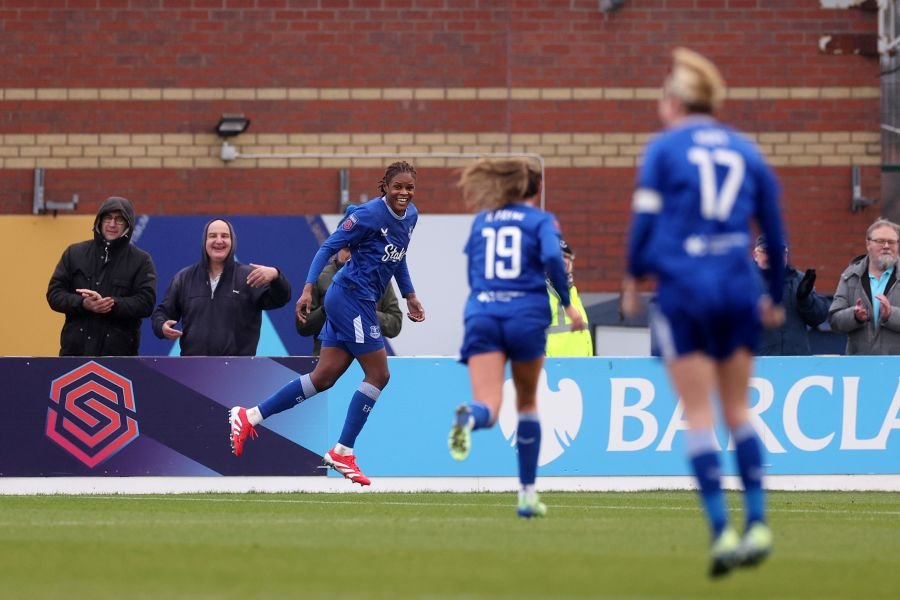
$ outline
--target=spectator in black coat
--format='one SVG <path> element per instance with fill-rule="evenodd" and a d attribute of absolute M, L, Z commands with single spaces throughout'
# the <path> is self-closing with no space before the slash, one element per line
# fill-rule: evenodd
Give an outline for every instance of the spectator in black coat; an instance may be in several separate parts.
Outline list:
<path fill-rule="evenodd" d="M 93 226 L 93 239 L 72 244 L 66 248 L 51 277 L 46 295 L 50 308 L 66 315 L 60 338 L 60 356 L 135 356 L 139 352 L 141 319 L 151 315 L 156 299 L 157 274 L 151 256 L 130 242 L 135 223 L 134 210 L 129 200 L 115 196 L 106 199 L 98 211 Z"/>
<path fill-rule="evenodd" d="M 232 225 L 224 219 L 215 219 L 206 224 L 203 234 L 200 261 L 179 271 L 169 284 L 162 302 L 153 312 L 152 319 L 153 330 L 157 337 L 172 340 L 180 339 L 181 356 L 252 356 L 256 354 L 262 321 L 262 311 L 282 307 L 291 299 L 291 287 L 284 275 L 275 267 L 254 264 L 244 265 L 234 259 L 236 240 Z M 175 327 L 180 320 L 182 327 L 181 331 Z"/>
<path fill-rule="evenodd" d="M 827 319 L 830 299 L 817 293 L 814 288 L 816 273 L 814 269 L 808 269 L 802 274 L 788 263 L 788 251 L 786 247 L 785 252 L 785 273 L 783 303 L 785 311 L 785 321 L 780 327 L 764 329 L 757 355 L 763 356 L 788 355 L 811 355 L 808 327 L 817 327 Z M 763 235 L 757 239 L 752 256 L 762 272 L 768 269 L 767 243 Z"/>

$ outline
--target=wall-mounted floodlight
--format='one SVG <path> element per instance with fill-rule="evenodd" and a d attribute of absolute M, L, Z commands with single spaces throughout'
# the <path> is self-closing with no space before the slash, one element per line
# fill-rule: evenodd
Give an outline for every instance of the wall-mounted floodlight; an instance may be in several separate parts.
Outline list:
<path fill-rule="evenodd" d="M 613 13 L 622 8 L 625 3 L 625 0 L 599 0 L 599 7 L 601 12 L 608 16 L 609 14 Z"/>
<path fill-rule="evenodd" d="M 223 114 L 215 128 L 215 131 L 219 137 L 223 138 L 223 142 L 220 155 L 222 160 L 227 162 L 236 159 L 238 155 L 237 149 L 228 143 L 228 139 L 239 135 L 247 130 L 250 124 L 250 119 L 246 118 L 243 114 Z"/>
<path fill-rule="evenodd" d="M 237 136 L 246 131 L 250 124 L 250 119 L 246 118 L 243 114 L 223 114 L 215 128 L 217 135 L 223 138 L 228 138 Z"/>

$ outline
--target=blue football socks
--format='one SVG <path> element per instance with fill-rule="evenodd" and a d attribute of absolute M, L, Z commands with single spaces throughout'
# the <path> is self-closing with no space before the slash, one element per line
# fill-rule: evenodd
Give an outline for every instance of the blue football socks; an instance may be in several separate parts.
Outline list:
<path fill-rule="evenodd" d="M 735 429 L 732 433 L 736 448 L 737 463 L 744 490 L 744 497 L 747 528 L 758 522 L 765 522 L 765 493 L 762 483 L 763 476 L 761 444 L 757 435 L 751 424 L 747 422 Z"/>
<path fill-rule="evenodd" d="M 377 400 L 381 390 L 367 382 L 362 382 L 357 390 L 353 395 L 349 404 L 343 428 L 338 443 L 350 448 L 354 447 L 357 437 L 364 426 Z"/>
<path fill-rule="evenodd" d="M 714 433 L 712 430 L 688 431 L 688 452 L 691 466 L 698 484 L 701 501 L 712 531 L 712 536 L 715 540 L 728 524 L 728 516 L 725 496 L 721 486 L 721 471 Z"/>
<path fill-rule="evenodd" d="M 485 405 L 476 401 L 474 401 L 469 404 L 469 410 L 472 418 L 473 430 L 489 428 L 492 426 L 492 422 L 490 409 Z"/>
<path fill-rule="evenodd" d="M 309 374 L 305 374 L 289 382 L 274 394 L 262 402 L 258 407 L 263 418 L 285 411 L 310 398 L 315 395 L 317 391 L 311 382 Z"/>
<path fill-rule="evenodd" d="M 517 443 L 520 485 L 524 486 L 535 485 L 541 440 L 541 429 L 538 415 L 534 413 L 520 413 L 517 432 Z"/>

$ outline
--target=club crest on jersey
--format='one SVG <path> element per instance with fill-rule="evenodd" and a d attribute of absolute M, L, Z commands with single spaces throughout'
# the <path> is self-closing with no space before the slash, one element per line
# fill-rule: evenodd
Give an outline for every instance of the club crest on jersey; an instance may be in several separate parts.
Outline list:
<path fill-rule="evenodd" d="M 369 336 L 374 339 L 377 339 L 381 337 L 380 327 L 376 325 L 372 325 L 371 327 L 370 325 L 370 331 Z"/>
<path fill-rule="evenodd" d="M 348 231 L 358 222 L 358 218 L 355 214 L 350 214 L 344 222 L 342 226 L 343 230 Z"/>

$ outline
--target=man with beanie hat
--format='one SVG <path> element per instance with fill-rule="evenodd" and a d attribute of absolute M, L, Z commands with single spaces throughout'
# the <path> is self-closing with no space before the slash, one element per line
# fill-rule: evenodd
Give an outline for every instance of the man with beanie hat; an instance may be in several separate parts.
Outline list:
<path fill-rule="evenodd" d="M 67 247 L 55 269 L 48 286 L 47 299 L 51 309 L 66 315 L 60 338 L 60 356 L 135 356 L 139 349 L 141 320 L 151 314 L 156 300 L 156 270 L 150 255 L 130 242 L 135 223 L 134 209 L 127 198 L 114 196 L 106 199 L 100 207 L 93 225 L 93 239 L 72 244 Z"/>
<path fill-rule="evenodd" d="M 827 319 L 830 302 L 828 298 L 817 293 L 814 287 L 817 272 L 813 269 L 807 269 L 803 274 L 788 263 L 788 249 L 785 245 L 785 264 L 783 302 L 785 313 L 785 321 L 781 326 L 763 329 L 760 343 L 756 354 L 760 356 L 793 355 L 810 355 L 811 351 L 807 327 L 815 327 L 821 324 Z M 753 258 L 760 270 L 761 276 L 765 279 L 769 264 L 768 246 L 764 235 L 760 235 L 756 241 L 753 253 Z"/>

